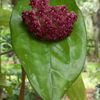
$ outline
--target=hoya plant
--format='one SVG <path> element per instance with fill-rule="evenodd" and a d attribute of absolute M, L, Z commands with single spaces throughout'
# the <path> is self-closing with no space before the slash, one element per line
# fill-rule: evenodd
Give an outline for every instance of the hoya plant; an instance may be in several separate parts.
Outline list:
<path fill-rule="evenodd" d="M 86 32 L 83 18 L 80 10 L 79 9 L 75 0 L 17 0 L 17 4 L 13 10 L 10 22 L 12 41 L 13 48 L 21 63 L 27 75 L 28 79 L 32 86 L 37 92 L 41 97 L 44 100 L 61 100 L 66 93 L 68 97 L 69 95 L 70 100 L 86 100 L 85 93 L 84 85 L 81 76 L 79 77 L 80 74 L 84 66 L 85 59 L 86 53 Z"/>

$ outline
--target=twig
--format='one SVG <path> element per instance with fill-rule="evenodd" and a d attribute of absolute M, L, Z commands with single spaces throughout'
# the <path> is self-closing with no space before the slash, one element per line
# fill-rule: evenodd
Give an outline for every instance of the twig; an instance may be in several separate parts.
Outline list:
<path fill-rule="evenodd" d="M 8 50 L 10 51 L 0 53 L 0 57 L 2 55 L 8 54 L 14 51 L 12 50 Z"/>
<path fill-rule="evenodd" d="M 25 87 L 25 78 L 26 74 L 22 66 L 22 82 L 20 90 L 19 99 L 20 100 L 24 100 Z"/>

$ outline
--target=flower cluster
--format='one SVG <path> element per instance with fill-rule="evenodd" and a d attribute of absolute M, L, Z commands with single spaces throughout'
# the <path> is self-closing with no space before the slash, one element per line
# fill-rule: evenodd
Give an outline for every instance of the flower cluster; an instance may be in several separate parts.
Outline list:
<path fill-rule="evenodd" d="M 26 25 L 27 26 L 29 31 L 34 35 L 34 37 L 39 39 L 39 40 L 56 41 L 61 40 L 68 36 L 69 36 L 72 31 L 73 27 L 73 25 L 77 19 L 77 16 L 75 12 L 69 12 L 65 5 L 59 6 L 49 6 L 48 4 L 48 0 L 30 0 L 30 4 L 32 8 L 32 10 L 30 11 L 23 11 L 22 13 L 22 17 L 23 21 Z"/>

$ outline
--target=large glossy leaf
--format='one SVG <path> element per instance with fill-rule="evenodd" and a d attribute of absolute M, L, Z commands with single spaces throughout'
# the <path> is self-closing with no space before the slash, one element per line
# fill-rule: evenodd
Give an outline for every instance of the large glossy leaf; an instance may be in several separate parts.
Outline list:
<path fill-rule="evenodd" d="M 71 87 L 68 89 L 67 94 L 69 96 L 70 100 L 86 100 L 86 92 L 84 84 L 82 78 L 82 76 L 79 76 L 77 80 L 73 83 Z"/>
<path fill-rule="evenodd" d="M 27 74 L 29 80 L 32 85 L 43 99 L 44 100 L 61 100 L 61 99 L 65 92 L 71 86 L 74 81 L 78 76 L 82 70 L 85 58 L 86 48 L 86 33 L 83 18 L 81 13 L 76 4 L 75 0 L 50 0 L 50 4 L 53 5 L 59 5 L 66 4 L 70 10 L 72 10 L 76 12 L 78 16 L 78 19 L 74 26 L 73 32 L 72 32 L 71 36 L 64 40 L 59 42 L 53 43 L 47 43 L 41 42 L 36 40 L 31 37 L 26 29 L 22 23 L 22 19 L 21 14 L 23 10 L 27 10 L 31 9 L 28 4 L 29 4 L 29 0 L 18 0 L 17 3 L 17 4 L 13 11 L 10 24 L 11 26 L 12 39 L 12 43 L 13 47 L 23 66 Z"/>

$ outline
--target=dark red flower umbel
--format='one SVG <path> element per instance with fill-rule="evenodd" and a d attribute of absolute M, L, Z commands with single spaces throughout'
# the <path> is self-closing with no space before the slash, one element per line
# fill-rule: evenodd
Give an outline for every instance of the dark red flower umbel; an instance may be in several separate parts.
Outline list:
<path fill-rule="evenodd" d="M 59 6 L 49 6 L 48 4 L 48 0 L 30 0 L 30 4 L 32 8 L 32 10 L 30 11 L 23 11 L 22 14 L 23 21 L 26 25 L 27 26 L 29 31 L 33 34 L 35 38 L 39 38 L 37 39 L 41 40 L 56 41 L 64 39 L 64 38 L 69 36 L 72 31 L 73 27 L 73 25 L 77 19 L 77 16 L 75 12 L 69 12 L 65 5 Z"/>

